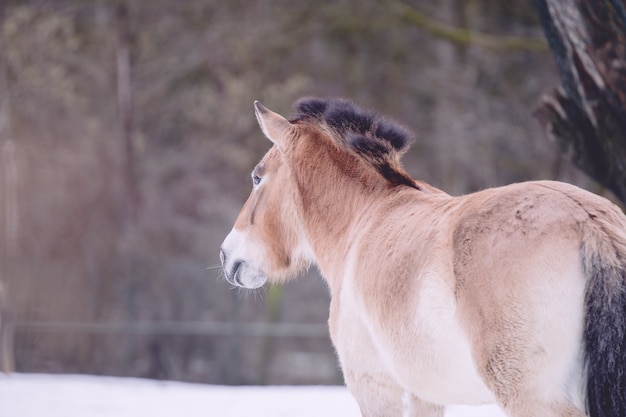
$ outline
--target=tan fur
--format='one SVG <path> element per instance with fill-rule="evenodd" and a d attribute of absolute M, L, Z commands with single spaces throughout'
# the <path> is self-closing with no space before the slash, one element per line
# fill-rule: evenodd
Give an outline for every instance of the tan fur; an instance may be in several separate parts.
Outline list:
<path fill-rule="evenodd" d="M 581 359 L 585 278 L 582 269 L 581 250 L 591 252 L 619 246 L 621 253 L 626 253 L 626 220 L 622 212 L 606 200 L 570 185 L 556 182 L 531 182 L 486 190 L 457 198 L 419 181 L 416 188 L 390 185 L 366 160 L 349 151 L 325 127 L 307 121 L 291 124 L 289 132 L 268 134 L 276 144 L 261 163 L 268 182 L 255 189 L 235 223 L 235 230 L 263 244 L 264 265 L 254 265 L 272 282 L 297 274 L 308 262 L 316 263 L 329 285 L 331 296 L 329 327 L 348 386 L 358 402 L 364 416 L 402 416 L 403 405 L 408 416 L 442 417 L 444 405 L 458 403 L 479 404 L 496 400 L 510 416 L 584 416 Z M 261 125 L 281 126 L 274 120 L 279 115 L 260 114 Z M 309 250 L 295 250 L 304 244 Z"/>

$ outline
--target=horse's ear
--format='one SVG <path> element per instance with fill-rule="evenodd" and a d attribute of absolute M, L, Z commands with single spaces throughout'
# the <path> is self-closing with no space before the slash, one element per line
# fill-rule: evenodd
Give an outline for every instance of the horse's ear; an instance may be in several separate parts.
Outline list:
<path fill-rule="evenodd" d="M 280 115 L 268 109 L 258 101 L 254 101 L 256 118 L 263 132 L 272 142 L 280 146 L 283 141 L 286 134 L 291 125 L 287 119 Z"/>

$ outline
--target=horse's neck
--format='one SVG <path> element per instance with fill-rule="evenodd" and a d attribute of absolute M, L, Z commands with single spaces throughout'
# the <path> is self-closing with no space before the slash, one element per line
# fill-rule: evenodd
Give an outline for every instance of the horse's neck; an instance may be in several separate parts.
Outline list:
<path fill-rule="evenodd" d="M 379 222 L 384 220 L 377 213 L 382 205 L 388 204 L 390 196 L 395 192 L 385 187 L 373 189 L 354 189 L 346 190 L 342 195 L 334 197 L 334 204 L 329 207 L 319 200 L 320 208 L 312 208 L 308 211 L 307 232 L 309 243 L 315 255 L 317 266 L 333 292 L 341 288 L 341 282 L 344 276 L 349 273 L 351 253 L 362 239 L 363 232 L 371 226 L 372 222 Z M 409 194 L 417 190 L 406 189 Z"/>
<path fill-rule="evenodd" d="M 328 184 L 303 198 L 302 216 L 308 242 L 315 256 L 315 260 L 319 269 L 328 281 L 337 275 L 337 270 L 341 268 L 342 260 L 345 260 L 353 239 L 355 224 L 359 222 L 363 215 L 375 202 L 377 198 L 378 190 L 369 195 L 355 187 L 345 187 Z M 333 189 L 342 191 L 334 196 L 328 191 Z"/>

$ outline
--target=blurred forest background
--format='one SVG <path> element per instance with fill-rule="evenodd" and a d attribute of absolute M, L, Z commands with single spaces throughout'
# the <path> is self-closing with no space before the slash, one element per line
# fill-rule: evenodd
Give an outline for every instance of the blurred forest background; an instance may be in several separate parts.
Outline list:
<path fill-rule="evenodd" d="M 5 288 L 16 319 L 14 347 L 17 371 L 110 374 L 227 384 L 334 383 L 342 381 L 325 327 L 329 299 L 325 285 L 314 272 L 279 289 L 271 288 L 252 293 L 235 291 L 220 277 L 218 251 L 250 189 L 249 172 L 270 146 L 258 129 L 251 104 L 256 98 L 279 113 L 290 114 L 292 102 L 303 95 L 342 96 L 397 119 L 416 131 L 418 139 L 404 159 L 408 172 L 454 195 L 529 179 L 559 179 L 601 192 L 551 144 L 531 114 L 541 95 L 560 83 L 531 2 L 524 0 L 407 0 L 298 2 L 283 0 L 152 0 L 148 1 L 4 0 L 0 4 L 0 279 Z M 449 27 L 486 35 L 468 42 L 463 36 L 450 36 Z"/>

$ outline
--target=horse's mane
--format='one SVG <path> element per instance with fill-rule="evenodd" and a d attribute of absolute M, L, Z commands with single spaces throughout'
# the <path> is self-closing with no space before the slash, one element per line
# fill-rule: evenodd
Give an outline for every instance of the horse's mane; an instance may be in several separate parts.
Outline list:
<path fill-rule="evenodd" d="M 329 99 L 315 98 L 304 98 L 295 103 L 296 113 L 290 120 L 291 122 L 306 121 L 311 121 L 325 124 L 335 135 L 335 139 L 349 148 L 369 162 L 389 181 L 394 185 L 402 184 L 417 188 L 415 181 L 401 168 L 400 157 L 408 148 L 413 138 L 412 132 L 396 123 L 390 121 L 377 113 L 360 108 L 349 100 L 334 98 Z"/>

